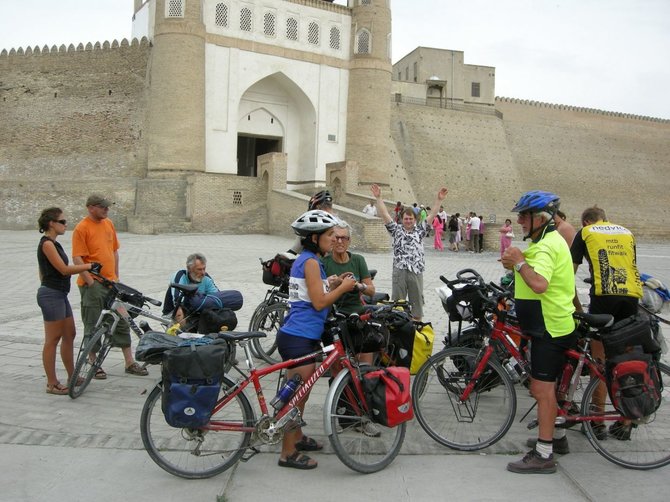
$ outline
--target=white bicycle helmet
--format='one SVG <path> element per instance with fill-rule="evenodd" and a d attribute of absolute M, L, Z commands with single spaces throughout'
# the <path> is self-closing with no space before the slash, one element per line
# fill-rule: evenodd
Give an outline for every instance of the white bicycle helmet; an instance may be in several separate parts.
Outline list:
<path fill-rule="evenodd" d="M 304 237 L 306 237 L 312 234 L 320 234 L 340 223 L 339 219 L 333 215 L 322 210 L 311 210 L 304 213 L 293 222 L 291 226 L 297 235 Z"/>

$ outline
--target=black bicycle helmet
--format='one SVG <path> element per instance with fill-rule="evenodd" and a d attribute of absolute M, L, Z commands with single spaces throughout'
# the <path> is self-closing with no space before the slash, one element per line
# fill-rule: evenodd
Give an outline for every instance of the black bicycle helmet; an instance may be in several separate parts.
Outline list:
<path fill-rule="evenodd" d="M 303 214 L 293 222 L 291 226 L 297 235 L 304 237 L 314 234 L 320 234 L 340 223 L 339 219 L 333 215 L 323 210 L 310 210 Z"/>
<path fill-rule="evenodd" d="M 323 206 L 332 206 L 332 197 L 330 193 L 326 190 L 317 193 L 310 198 L 308 205 L 308 211 L 319 209 Z"/>
<path fill-rule="evenodd" d="M 546 191 L 534 190 L 525 193 L 522 195 L 512 210 L 512 212 L 531 212 L 533 213 L 545 211 L 553 215 L 558 209 L 560 205 L 560 199 L 556 194 Z"/>

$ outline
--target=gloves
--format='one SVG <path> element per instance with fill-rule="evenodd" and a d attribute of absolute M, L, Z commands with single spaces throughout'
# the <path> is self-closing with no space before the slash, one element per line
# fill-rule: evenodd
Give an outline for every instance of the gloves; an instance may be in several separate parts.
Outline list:
<path fill-rule="evenodd" d="M 98 276 L 103 265 L 97 262 L 92 262 L 91 265 L 90 272 Z"/>

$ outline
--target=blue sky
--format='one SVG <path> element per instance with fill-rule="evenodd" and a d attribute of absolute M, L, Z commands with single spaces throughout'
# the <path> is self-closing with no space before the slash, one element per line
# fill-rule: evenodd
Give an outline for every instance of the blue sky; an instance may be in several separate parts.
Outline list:
<path fill-rule="evenodd" d="M 496 67 L 496 95 L 658 117 L 670 119 L 670 101 L 666 90 L 670 88 L 670 67 L 667 63 L 670 50 L 670 0 L 392 0 L 393 16 L 393 60 L 397 60 L 417 46 L 424 46 L 465 51 L 465 63 Z M 134 0 L 0 0 L 0 50 L 20 47 L 84 43 L 126 38 L 130 37 Z M 344 0 L 335 3 L 346 4 Z"/>

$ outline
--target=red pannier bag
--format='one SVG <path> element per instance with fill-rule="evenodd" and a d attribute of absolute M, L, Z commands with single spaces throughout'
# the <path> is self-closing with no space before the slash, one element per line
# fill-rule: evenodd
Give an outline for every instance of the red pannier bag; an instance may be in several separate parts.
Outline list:
<path fill-rule="evenodd" d="M 389 367 L 370 371 L 364 374 L 363 381 L 363 386 L 370 415 L 370 419 L 386 427 L 394 427 L 413 418 L 413 411 L 410 393 L 410 373 L 408 368 L 400 367 Z"/>

